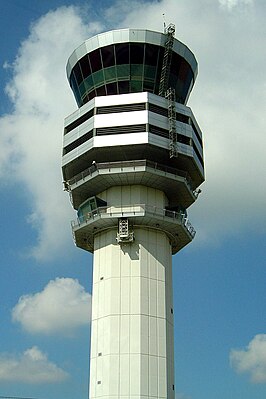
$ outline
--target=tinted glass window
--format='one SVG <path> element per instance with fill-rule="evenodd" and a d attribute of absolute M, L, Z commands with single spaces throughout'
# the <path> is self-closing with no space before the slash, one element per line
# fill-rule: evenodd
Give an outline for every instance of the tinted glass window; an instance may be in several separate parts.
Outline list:
<path fill-rule="evenodd" d="M 105 86 L 102 86 L 96 89 L 97 96 L 104 96 L 106 95 L 106 91 Z"/>
<path fill-rule="evenodd" d="M 83 75 L 83 78 L 85 78 L 91 74 L 91 70 L 88 57 L 87 55 L 85 56 L 81 59 L 79 63 L 80 63 L 80 67 Z"/>
<path fill-rule="evenodd" d="M 107 95 L 110 95 L 117 94 L 117 83 L 110 83 L 106 85 Z"/>
<path fill-rule="evenodd" d="M 183 61 L 181 64 L 179 72 L 179 76 L 182 81 L 185 81 L 189 73 L 190 67 L 189 69 L 189 65 L 185 62 Z"/>
<path fill-rule="evenodd" d="M 97 87 L 102 86 L 103 82 L 104 84 L 104 79 L 103 70 L 101 70 L 97 72 L 92 75 L 93 77 L 93 81 L 95 86 Z"/>
<path fill-rule="evenodd" d="M 82 82 L 83 79 L 82 76 L 79 64 L 78 62 L 75 66 L 73 71 L 78 85 Z"/>
<path fill-rule="evenodd" d="M 105 80 L 111 82 L 109 81 L 113 81 L 117 79 L 116 69 L 115 65 L 114 67 L 111 67 L 104 69 L 104 76 Z"/>
<path fill-rule="evenodd" d="M 70 83 L 72 90 L 77 91 L 78 91 L 78 87 L 76 81 L 73 71 L 72 72 L 70 78 Z"/>
<path fill-rule="evenodd" d="M 120 81 L 118 82 L 119 94 L 129 93 L 129 81 Z"/>
<path fill-rule="evenodd" d="M 157 46 L 150 44 L 146 44 L 145 51 L 145 64 L 148 65 L 156 66 L 157 64 L 158 52 L 159 48 Z"/>
<path fill-rule="evenodd" d="M 90 100 L 96 96 L 96 94 L 95 90 L 92 90 L 88 95 L 88 100 Z"/>
<path fill-rule="evenodd" d="M 95 50 L 89 54 L 89 57 L 91 65 L 92 72 L 95 72 L 101 69 L 102 69 L 102 65 L 101 61 L 100 52 L 98 48 L 97 50 Z"/>
<path fill-rule="evenodd" d="M 130 45 L 130 60 L 131 64 L 143 64 L 144 52 L 144 44 L 132 43 Z"/>
<path fill-rule="evenodd" d="M 104 68 L 109 67 L 115 65 L 114 51 L 114 47 L 115 46 L 111 45 L 109 46 L 108 46 L 101 48 L 102 59 L 103 65 Z"/>
<path fill-rule="evenodd" d="M 181 61 L 181 57 L 177 54 L 173 52 L 172 55 L 171 65 L 170 69 L 171 73 L 178 74 L 179 69 L 180 67 Z"/>
<path fill-rule="evenodd" d="M 128 64 L 129 62 L 129 44 L 127 43 L 123 44 L 116 44 L 115 46 L 116 64 L 119 65 L 124 64 Z"/>
<path fill-rule="evenodd" d="M 144 79 L 143 88 L 144 91 L 153 92 L 154 88 L 154 83 L 149 81 L 145 81 Z"/>

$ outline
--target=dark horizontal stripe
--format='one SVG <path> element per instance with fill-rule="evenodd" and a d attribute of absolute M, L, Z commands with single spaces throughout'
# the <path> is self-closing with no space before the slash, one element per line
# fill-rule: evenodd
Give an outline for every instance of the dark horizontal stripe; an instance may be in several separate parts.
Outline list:
<path fill-rule="evenodd" d="M 64 130 L 64 134 L 66 134 L 83 123 L 87 120 L 93 116 L 93 109 L 92 109 L 77 119 L 73 122 L 66 126 Z"/>
<path fill-rule="evenodd" d="M 138 103 L 136 104 L 127 104 L 111 106 L 99 107 L 96 110 L 96 114 L 106 114 L 113 113 L 128 112 L 145 110 L 146 103 Z"/>
<path fill-rule="evenodd" d="M 93 137 L 93 130 L 91 130 L 85 134 L 65 147 L 64 146 L 63 155 L 64 155 L 68 153 L 74 149 L 87 141 Z"/>
<path fill-rule="evenodd" d="M 136 125 L 128 125 L 111 127 L 99 128 L 96 129 L 96 134 L 97 136 L 115 134 L 125 134 L 132 133 L 145 132 L 146 130 L 146 125 L 144 124 L 140 124 Z"/>

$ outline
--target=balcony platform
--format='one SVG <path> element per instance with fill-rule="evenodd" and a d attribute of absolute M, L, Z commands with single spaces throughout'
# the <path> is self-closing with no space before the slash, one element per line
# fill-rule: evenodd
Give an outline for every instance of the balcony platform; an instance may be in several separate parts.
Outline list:
<path fill-rule="evenodd" d="M 73 207 L 76 209 L 88 198 L 101 192 L 112 186 L 135 185 L 142 185 L 158 189 L 164 192 L 168 198 L 170 207 L 176 205 L 178 195 L 178 202 L 183 208 L 187 208 L 196 201 L 197 196 L 196 192 L 192 190 L 190 177 L 186 172 L 145 160 L 139 160 L 137 161 L 111 162 L 107 163 L 95 163 L 92 166 L 68 181 L 68 188 L 71 193 Z"/>
<path fill-rule="evenodd" d="M 94 236 L 109 229 L 114 229 L 114 240 L 115 240 L 118 223 L 119 218 L 128 218 L 131 226 L 133 230 L 139 228 L 150 228 L 159 230 L 164 232 L 168 237 L 172 247 L 172 254 L 176 253 L 182 248 L 192 241 L 196 232 L 184 214 L 167 210 L 144 204 L 136 204 L 132 205 L 126 205 L 122 207 L 101 207 L 89 213 L 84 217 L 72 222 L 72 229 L 74 238 L 77 246 L 90 252 L 94 252 Z"/>

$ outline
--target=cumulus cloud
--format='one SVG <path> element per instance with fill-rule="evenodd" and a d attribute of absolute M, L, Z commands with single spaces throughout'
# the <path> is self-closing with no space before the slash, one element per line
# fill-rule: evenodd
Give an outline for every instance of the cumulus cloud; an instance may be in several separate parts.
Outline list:
<path fill-rule="evenodd" d="M 22 354 L 18 356 L 4 354 L 0 354 L 0 381 L 21 382 L 31 384 L 39 384 L 56 383 L 64 381 L 68 377 L 68 373 L 63 370 L 53 363 L 48 360 L 47 355 L 42 352 L 38 347 L 34 346 L 32 348 L 28 349 Z"/>
<path fill-rule="evenodd" d="M 90 320 L 91 310 L 91 295 L 85 291 L 84 287 L 80 285 L 78 281 L 70 278 L 58 278 L 48 283 L 41 292 L 22 296 L 12 311 L 12 318 L 14 322 L 19 322 L 26 331 L 33 334 L 54 334 L 58 333 L 66 335 L 73 333 L 77 328 L 88 324 Z"/>
<path fill-rule="evenodd" d="M 66 61 L 71 53 L 80 43 L 100 29 L 100 24 L 96 21 L 86 24 L 82 20 L 79 9 L 74 7 L 62 7 L 46 14 L 31 26 L 29 37 L 21 44 L 16 58 L 12 66 L 12 78 L 6 86 L 6 92 L 12 104 L 12 112 L 0 117 L 0 174 L 2 180 L 13 181 L 24 186 L 30 194 L 29 203 L 32 210 L 27 220 L 37 232 L 37 242 L 30 251 L 30 255 L 39 260 L 50 259 L 68 249 L 71 236 L 69 221 L 74 216 L 67 196 L 62 189 L 62 180 L 60 168 L 61 162 L 63 118 L 75 110 L 76 106 L 66 78 L 65 69 Z"/>
<path fill-rule="evenodd" d="M 234 7 L 241 6 L 245 5 L 244 6 L 253 4 L 253 0 L 219 0 L 219 2 L 221 6 L 226 8 L 230 10 L 232 10 Z"/>
<path fill-rule="evenodd" d="M 188 45 L 195 54 L 199 62 L 199 75 L 191 96 L 189 103 L 203 131 L 205 146 L 206 180 L 197 204 L 190 210 L 190 219 L 200 233 L 195 242 L 221 241 L 225 237 L 247 230 L 265 232 L 266 218 L 264 199 L 266 195 L 266 185 L 261 183 L 266 180 L 265 150 L 266 144 L 265 128 L 266 86 L 265 73 L 266 63 L 263 40 L 266 34 L 265 13 L 265 2 L 258 2 L 245 13 L 240 12 L 244 5 L 252 4 L 249 0 L 216 1 L 202 0 L 191 2 L 184 0 L 139 1 L 133 2 L 120 0 L 103 12 L 103 16 L 109 28 L 126 27 L 146 28 L 163 31 L 163 12 L 167 23 L 172 22 L 176 24 L 176 37 Z M 85 25 L 78 8 L 64 7 L 46 15 L 32 25 L 29 37 L 22 43 L 13 67 L 13 78 L 6 89 L 13 106 L 13 112 L 0 118 L 0 169 L 3 173 L 2 178 L 15 179 L 25 185 L 31 196 L 31 214 L 27 219 L 36 230 L 38 235 L 36 244 L 29 253 L 39 260 L 45 260 L 68 251 L 71 236 L 68 220 L 73 217 L 67 195 L 62 192 L 60 166 L 63 118 L 77 108 L 65 78 L 65 64 L 70 53 L 86 38 L 104 29 L 103 24 L 88 17 Z M 221 13 L 222 6 L 237 12 Z"/>
<path fill-rule="evenodd" d="M 255 336 L 244 350 L 239 350 L 233 349 L 230 353 L 230 362 L 232 367 L 239 373 L 245 373 L 249 374 L 252 382 L 255 383 L 266 383 L 266 334 L 260 334 Z"/>

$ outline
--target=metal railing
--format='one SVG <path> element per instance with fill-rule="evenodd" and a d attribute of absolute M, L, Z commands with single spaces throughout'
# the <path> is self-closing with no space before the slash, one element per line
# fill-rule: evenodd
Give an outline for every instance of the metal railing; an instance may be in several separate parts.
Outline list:
<path fill-rule="evenodd" d="M 71 222 L 72 229 L 78 227 L 91 221 L 96 217 L 98 217 L 104 214 L 110 217 L 127 217 L 129 213 L 131 218 L 133 216 L 138 216 L 144 213 L 151 215 L 167 218 L 173 219 L 179 221 L 182 226 L 184 226 L 193 239 L 196 233 L 196 232 L 192 225 L 189 221 L 184 213 L 180 211 L 178 212 L 165 209 L 154 206 L 143 204 L 136 204 L 132 205 L 123 205 L 123 207 L 107 206 L 98 208 L 81 216 L 76 220 Z"/>
<path fill-rule="evenodd" d="M 191 190 L 193 190 L 192 180 L 188 173 L 182 170 L 171 167 L 151 161 L 147 160 L 135 160 L 131 161 L 122 161 L 114 162 L 98 163 L 94 163 L 88 168 L 76 175 L 66 183 L 70 186 L 77 183 L 82 180 L 83 180 L 88 176 L 92 176 L 94 172 L 98 171 L 102 169 L 120 168 L 121 169 L 129 167 L 135 168 L 139 166 L 144 166 L 167 173 L 173 174 L 173 175 L 185 178 L 188 185 Z"/>

